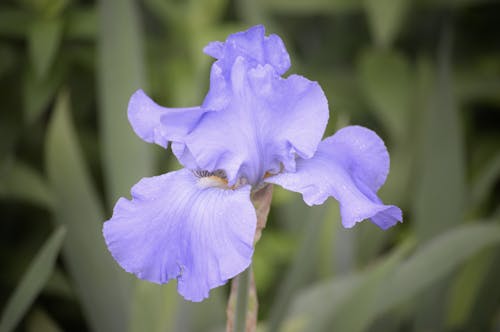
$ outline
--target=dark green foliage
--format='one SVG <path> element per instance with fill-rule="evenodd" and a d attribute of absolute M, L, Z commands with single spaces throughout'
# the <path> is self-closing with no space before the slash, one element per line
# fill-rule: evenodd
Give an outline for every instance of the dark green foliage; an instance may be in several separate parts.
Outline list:
<path fill-rule="evenodd" d="M 200 304 L 187 303 L 177 295 L 174 282 L 164 287 L 135 280 L 117 266 L 107 251 L 100 230 L 118 196 L 129 196 L 128 189 L 142 177 L 159 174 L 177 165 L 170 153 L 140 141 L 127 123 L 126 107 L 130 94 L 140 86 L 162 104 L 172 106 L 198 106 L 207 90 L 210 59 L 201 52 L 204 45 L 254 24 L 264 24 L 269 32 L 282 36 L 292 57 L 293 71 L 320 82 L 330 102 L 330 126 L 326 135 L 347 124 L 360 124 L 375 130 L 384 138 L 391 155 L 391 173 L 380 193 L 385 202 L 401 206 L 405 222 L 384 233 L 367 221 L 350 230 L 341 228 L 338 207 L 333 200 L 321 207 L 308 208 L 297 195 L 276 188 L 268 226 L 256 248 L 254 264 L 259 298 L 259 314 L 262 331 L 497 331 L 500 327 L 500 38 L 500 3 L 486 0 L 186 0 L 101 0 L 9 0 L 0 2 L 0 319 L 0 331 L 223 331 L 228 287 L 213 290 L 210 299 Z"/>

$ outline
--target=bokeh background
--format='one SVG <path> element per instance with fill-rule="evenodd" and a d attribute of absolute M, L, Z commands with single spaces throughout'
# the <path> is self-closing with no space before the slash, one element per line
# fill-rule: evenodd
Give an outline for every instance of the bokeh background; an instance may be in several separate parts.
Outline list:
<path fill-rule="evenodd" d="M 348 124 L 366 125 L 384 138 L 391 155 L 391 173 L 380 194 L 384 201 L 402 207 L 405 221 L 385 233 L 366 220 L 348 231 L 341 227 L 337 202 L 330 200 L 323 206 L 308 208 L 299 195 L 275 188 L 270 219 L 255 252 L 253 265 L 259 299 L 259 331 L 500 331 L 500 5 L 499 1 L 462 0 L 105 0 L 1 0 L 0 5 L 0 331 L 224 331 L 228 286 L 213 290 L 209 299 L 201 303 L 187 303 L 175 291 L 175 282 L 162 286 L 136 280 L 119 268 L 108 253 L 101 235 L 101 223 L 110 217 L 116 198 L 129 195 L 129 188 L 142 177 L 156 175 L 179 168 L 170 152 L 143 142 L 135 136 L 126 119 L 127 102 L 134 89 L 143 88 L 159 103 L 170 107 L 199 105 L 207 90 L 211 59 L 202 53 L 203 45 L 259 23 L 283 38 L 292 58 L 291 70 L 321 84 L 329 100 L 331 116 L 325 136 Z"/>

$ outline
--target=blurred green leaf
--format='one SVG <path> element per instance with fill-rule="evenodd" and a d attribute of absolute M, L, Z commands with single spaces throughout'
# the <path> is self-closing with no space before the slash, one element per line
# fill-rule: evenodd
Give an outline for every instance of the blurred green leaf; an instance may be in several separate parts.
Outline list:
<path fill-rule="evenodd" d="M 61 13 L 66 7 L 69 3 L 69 0 L 18 0 L 18 2 L 31 11 L 35 12 L 39 16 L 46 18 L 53 18 Z"/>
<path fill-rule="evenodd" d="M 498 325 L 497 315 L 499 307 L 498 300 L 500 297 L 500 289 L 498 281 L 500 278 L 500 253 L 499 246 L 497 246 L 493 248 L 492 247 L 493 257 L 491 264 L 488 264 L 487 270 L 481 283 L 479 292 L 473 304 L 470 308 L 471 312 L 468 312 L 468 320 L 463 329 L 465 331 L 472 331 L 476 330 L 483 331 L 494 330 Z M 497 226 L 500 219 L 500 215 L 497 213 L 496 218 Z"/>
<path fill-rule="evenodd" d="M 145 88 L 144 79 L 142 51 L 142 40 L 135 8 L 135 2 L 128 0 L 100 0 L 99 5 L 99 41 L 98 45 L 99 57 L 98 67 L 99 89 L 99 116 L 102 144 L 102 158 L 108 199 L 110 204 L 115 202 L 117 198 L 129 192 L 132 185 L 142 177 L 151 175 L 152 169 L 152 156 L 148 146 L 137 137 L 128 122 L 127 115 L 128 100 L 134 91 L 139 88 Z"/>
<path fill-rule="evenodd" d="M 270 10 L 282 13 L 299 13 L 303 15 L 305 14 L 320 13 L 324 14 L 327 13 L 334 13 L 339 14 L 361 9 L 362 4 L 362 0 L 311 0 L 307 1 L 297 0 L 258 0 L 259 6 L 267 10 Z"/>
<path fill-rule="evenodd" d="M 141 332 L 145 331 L 152 332 L 156 332 L 173 331 L 177 311 L 176 304 L 178 297 L 175 283 L 171 282 L 167 285 L 159 285 L 144 281 L 138 280 L 134 289 L 134 296 L 132 304 L 132 310 L 130 326 L 128 331 L 133 332 Z"/>
<path fill-rule="evenodd" d="M 357 67 L 360 84 L 368 100 L 374 109 L 382 123 L 389 129 L 393 140 L 398 141 L 402 139 L 408 132 L 409 118 L 411 112 L 413 85 L 413 77 L 411 69 L 407 59 L 401 54 L 395 51 L 370 49 L 365 51 L 361 56 L 358 62 Z"/>
<path fill-rule="evenodd" d="M 283 331 L 362 331 L 362 326 L 376 315 L 377 302 L 380 290 L 380 286 L 413 245 L 413 241 L 408 241 L 382 260 L 374 267 L 361 273 L 344 275 L 308 288 L 301 292 L 294 300 L 288 315 L 288 319 Z"/>
<path fill-rule="evenodd" d="M 13 47 L 7 43 L 0 43 L 0 79 L 14 67 L 16 60 L 16 55 L 14 47 Z"/>
<path fill-rule="evenodd" d="M 224 326 L 226 315 L 227 290 L 226 292 L 224 288 L 220 287 L 210 291 L 210 297 L 201 303 L 196 303 L 184 300 L 178 297 L 175 326 L 171 331 L 203 332 L 219 326 Z"/>
<path fill-rule="evenodd" d="M 31 315 L 29 316 L 27 324 L 27 329 L 26 327 L 27 332 L 62 332 L 62 331 L 48 314 L 43 310 L 39 309 L 35 309 Z"/>
<path fill-rule="evenodd" d="M 423 95 L 428 101 L 427 108 L 421 111 L 421 129 L 419 133 L 421 144 L 421 150 L 418 160 L 419 180 L 416 184 L 416 192 L 414 206 L 417 236 L 423 240 L 429 238 L 446 229 L 463 221 L 465 188 L 465 172 L 463 135 L 459 116 L 452 90 L 452 84 L 450 74 L 450 48 L 448 44 L 452 41 L 446 40 L 441 47 L 438 73 L 434 81 L 430 67 L 422 62 L 420 68 L 420 91 L 425 91 Z"/>
<path fill-rule="evenodd" d="M 31 25 L 28 37 L 29 53 L 35 71 L 36 77 L 39 80 L 43 79 L 47 74 L 55 59 L 62 38 L 63 26 L 63 21 L 60 19 L 41 19 L 33 22 Z"/>
<path fill-rule="evenodd" d="M 63 61 L 56 63 L 50 74 L 42 79 L 38 79 L 34 70 L 30 65 L 26 70 L 23 89 L 24 89 L 23 93 L 24 118 L 26 123 L 30 124 L 38 119 L 42 113 L 48 106 L 51 101 L 52 101 L 64 78 L 66 73 L 66 68 L 65 64 Z"/>
<path fill-rule="evenodd" d="M 359 332 L 364 331 L 379 313 L 378 306 L 383 293 L 381 293 L 381 286 L 389 278 L 404 256 L 414 245 L 413 241 L 409 240 L 397 248 L 382 262 L 367 275 L 359 285 L 339 308 L 335 316 L 329 313 L 328 324 L 322 324 L 322 329 L 310 329 L 315 331 L 324 330 Z"/>
<path fill-rule="evenodd" d="M 407 13 L 410 4 L 410 0 L 379 0 L 375 1 L 371 0 L 364 0 L 363 3 L 364 7 L 373 36 L 377 45 L 383 47 L 389 47 L 395 40 Z M 389 69 L 390 67 L 384 68 Z"/>
<path fill-rule="evenodd" d="M 481 250 L 490 246 L 500 243 L 500 225 L 489 223 L 479 223 L 477 224 L 458 226 L 435 238 L 423 246 L 410 258 L 399 266 L 395 272 L 387 282 L 387 288 L 382 300 L 378 303 L 379 309 L 381 313 L 397 306 L 417 294 L 436 281 L 444 277 L 472 256 Z"/>
<path fill-rule="evenodd" d="M 345 14 L 363 10 L 363 2 L 371 0 L 311 0 L 307 1 L 297 0 L 257 0 L 259 6 L 263 9 L 283 14 L 306 15 L 319 14 L 323 15 L 328 14 Z M 477 5 L 483 3 L 491 3 L 496 0 L 416 0 L 415 5 L 422 8 L 448 8 L 452 9 L 469 6 Z M 392 8 L 390 3 L 382 7 L 388 10 L 398 12 Z M 372 1 L 374 6 L 380 1 Z M 408 0 L 397 0 L 400 1 L 410 1 Z"/>
<path fill-rule="evenodd" d="M 271 229 L 265 229 L 265 235 L 259 241 L 252 260 L 252 264 L 255 275 L 255 282 L 258 294 L 259 293 L 267 292 L 272 285 L 273 280 L 281 277 L 282 270 L 275 268 L 278 266 L 285 266 L 289 261 L 295 245 L 294 239 L 286 233 L 282 232 L 277 232 Z M 273 188 L 273 200 L 275 191 Z"/>
<path fill-rule="evenodd" d="M 490 246 L 500 243 L 500 226 L 493 224 L 478 224 L 458 227 L 445 233 L 429 242 L 418 250 L 408 259 L 399 264 L 401 257 L 413 243 L 408 242 L 397 248 L 393 253 L 372 269 L 356 274 L 336 278 L 304 290 L 293 301 L 284 330 L 289 331 L 363 331 L 371 324 L 376 317 L 396 308 L 420 293 L 434 283 L 453 271 L 457 267 L 479 251 Z M 309 324 L 314 325 L 313 330 Z"/>
<path fill-rule="evenodd" d="M 0 36 L 5 37 L 19 37 L 24 38 L 29 30 L 30 23 L 33 19 L 33 15 L 28 12 L 10 7 L 0 6 Z"/>
<path fill-rule="evenodd" d="M 54 202 L 54 197 L 52 192 L 46 182 L 38 172 L 28 165 L 21 162 L 15 162 L 13 163 L 7 163 L 4 165 L 0 179 L 0 197 L 6 199 L 16 199 L 36 204 L 49 209 L 53 208 Z"/>
<path fill-rule="evenodd" d="M 483 202 L 488 196 L 494 188 L 496 182 L 500 177 L 500 152 L 490 158 L 489 160 L 482 168 L 478 175 L 473 179 L 470 194 L 470 206 L 475 207 Z"/>
<path fill-rule="evenodd" d="M 324 219 L 324 227 L 321 235 L 326 238 L 330 237 L 330 243 L 331 247 L 329 251 L 331 258 L 330 264 L 332 265 L 332 275 L 343 275 L 351 272 L 356 269 L 357 264 L 356 255 L 357 253 L 356 242 L 358 242 L 359 228 L 354 230 L 344 228 L 341 222 L 340 211 L 340 205 L 332 200 L 329 204 L 326 217 Z M 330 234 L 326 233 L 328 223 L 333 230 Z"/>
<path fill-rule="evenodd" d="M 347 300 L 361 283 L 363 279 L 361 274 L 352 274 L 314 285 L 304 289 L 299 292 L 291 304 L 289 312 L 280 331 L 293 332 L 306 331 L 310 324 L 315 324 L 319 325 L 327 323 L 328 316 L 335 313 L 340 305 Z"/>
<path fill-rule="evenodd" d="M 63 36 L 67 38 L 96 39 L 97 33 L 97 13 L 94 7 L 78 7 L 75 9 L 69 9 L 62 17 L 66 18 L 65 34 Z M 0 6 L 0 36 L 11 38 L 15 37 L 20 38 L 24 38 L 30 34 L 32 22 L 41 19 L 32 13 L 18 9 Z"/>
<path fill-rule="evenodd" d="M 98 21 L 97 12 L 94 7 L 84 7 L 70 10 L 69 10 L 67 14 L 67 24 L 65 33 L 65 37 L 73 39 L 84 39 L 95 40 L 97 36 L 97 25 Z"/>
<path fill-rule="evenodd" d="M 481 100 L 500 103 L 500 95 L 498 92 L 500 89 L 500 59 L 496 54 L 492 53 L 493 54 L 484 54 L 477 58 L 461 66 L 455 65 L 454 78 L 456 94 L 461 103 L 466 103 Z"/>
<path fill-rule="evenodd" d="M 467 7 L 467 6 L 472 7 L 488 3 L 494 3 L 496 0 L 414 0 L 419 5 L 435 9 L 440 8 L 448 8 L 452 9 L 456 8 Z"/>
<path fill-rule="evenodd" d="M 301 243 L 293 262 L 287 273 L 284 273 L 284 278 L 279 287 L 276 298 L 274 299 L 269 320 L 269 331 L 277 331 L 283 320 L 288 309 L 289 304 L 294 292 L 305 284 L 306 280 L 312 276 L 315 260 L 319 236 L 322 229 L 322 225 L 319 221 L 324 219 L 324 214 L 327 206 L 323 206 L 319 206 L 309 210 L 308 217 L 304 219 L 305 225 L 303 227 Z"/>
<path fill-rule="evenodd" d="M 418 134 L 421 151 L 418 154 L 416 166 L 418 180 L 415 184 L 413 207 L 416 234 L 418 238 L 425 241 L 448 229 L 462 223 L 464 219 L 465 195 L 465 172 L 464 139 L 452 84 L 451 68 L 452 46 L 452 36 L 450 22 L 443 24 L 437 55 L 437 73 L 433 74 L 432 69 L 421 67 L 421 78 L 419 86 L 419 90 L 423 92 L 423 97 L 428 103 L 421 112 L 420 127 Z M 429 329 L 442 330 L 444 313 L 446 288 L 449 283 L 444 281 L 430 290 L 419 298 L 419 304 L 416 316 L 416 329 L 424 330 Z"/>
<path fill-rule="evenodd" d="M 44 293 L 61 297 L 74 300 L 76 297 L 74 290 L 71 285 L 67 275 L 61 269 L 56 267 L 50 277 L 46 284 L 44 289 Z"/>
<path fill-rule="evenodd" d="M 466 323 L 473 311 L 473 307 L 477 299 L 480 288 L 488 271 L 489 266 L 493 261 L 493 257 L 496 247 L 486 251 L 482 251 L 472 257 L 457 275 L 450 290 L 450 294 L 448 298 L 449 303 L 446 322 L 446 330 L 458 329 Z"/>
<path fill-rule="evenodd" d="M 26 312 L 46 283 L 53 269 L 58 253 L 66 232 L 64 226 L 59 226 L 52 234 L 39 251 L 31 262 L 26 272 L 21 279 L 14 292 L 10 297 L 2 313 L 0 320 L 0 331 L 5 332 L 12 331 L 23 317 Z"/>
<path fill-rule="evenodd" d="M 105 247 L 104 241 L 101 230 L 102 226 L 101 222 L 105 220 L 100 203 L 78 144 L 75 131 L 70 119 L 70 109 L 69 98 L 67 94 L 61 94 L 58 99 L 50 122 L 46 139 L 46 167 L 50 183 L 53 189 L 56 199 L 54 213 L 54 217 L 57 223 L 66 226 L 67 235 L 63 250 L 66 265 L 74 284 L 89 325 L 93 331 L 126 331 L 130 304 L 128 295 L 126 273 L 120 270 Z"/>
<path fill-rule="evenodd" d="M 344 230 L 347 231 L 354 231 L 356 238 L 354 251 L 355 251 L 357 266 L 364 266 L 371 263 L 375 259 L 383 252 L 384 246 L 386 246 L 388 241 L 397 231 L 393 229 L 386 231 L 381 230 L 380 228 L 371 222 L 363 222 L 358 224 L 354 230 Z M 392 200 L 387 202 L 394 203 Z M 384 197 L 382 201 L 386 201 Z M 392 166 L 391 168 L 391 175 L 392 173 Z M 402 218 L 405 218 L 404 214 Z"/>
<path fill-rule="evenodd" d="M 208 330 L 212 327 L 220 326 L 224 324 L 225 316 L 225 307 L 226 293 L 223 287 L 213 289 L 210 293 L 210 297 L 201 303 L 195 303 L 187 301 L 178 295 L 176 282 L 172 281 L 165 285 L 159 285 L 141 280 L 136 280 L 133 296 L 131 320 L 128 331 L 133 332 L 152 331 L 150 332 L 173 331 L 198 331 L 203 332 Z"/>

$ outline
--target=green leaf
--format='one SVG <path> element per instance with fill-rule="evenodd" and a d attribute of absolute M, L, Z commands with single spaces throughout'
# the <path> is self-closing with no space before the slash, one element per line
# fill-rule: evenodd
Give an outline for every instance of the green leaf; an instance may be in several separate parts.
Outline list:
<path fill-rule="evenodd" d="M 65 228 L 59 225 L 36 255 L 20 281 L 14 292 L 9 299 L 0 319 L 0 331 L 9 331 L 13 330 L 22 318 L 46 283 L 52 272 L 60 247 L 65 236 Z"/>
<path fill-rule="evenodd" d="M 29 332 L 62 332 L 62 330 L 44 310 L 40 309 L 35 309 L 28 319 L 26 331 Z"/>
<path fill-rule="evenodd" d="M 486 223 L 458 226 L 453 229 L 434 239 L 421 248 L 410 258 L 398 267 L 394 274 L 387 282 L 387 288 L 391 288 L 384 295 L 383 299 L 378 305 L 381 313 L 389 310 L 393 308 L 414 296 L 435 282 L 441 279 L 482 249 L 500 243 L 500 226 L 496 224 Z"/>
<path fill-rule="evenodd" d="M 326 14 L 325 13 L 335 14 L 349 12 L 361 9 L 362 0 L 311 0 L 307 1 L 297 0 L 258 0 L 257 2 L 262 9 L 274 11 L 281 13 L 306 15 L 316 13 Z"/>
<path fill-rule="evenodd" d="M 377 302 L 379 298 L 380 286 L 384 281 L 394 270 L 397 264 L 413 245 L 413 241 L 408 241 L 382 260 L 374 267 L 361 273 L 344 275 L 308 288 L 300 294 L 293 302 L 284 331 L 361 331 L 366 321 L 373 319 L 376 315 Z"/>
<path fill-rule="evenodd" d="M 372 269 L 351 275 L 334 278 L 329 281 L 310 287 L 299 294 L 294 300 L 283 330 L 288 331 L 363 331 L 379 316 L 399 307 L 450 273 L 455 269 L 481 250 L 496 244 L 500 243 L 500 225 L 484 223 L 457 227 L 438 237 L 429 242 L 416 251 L 411 257 L 400 263 L 401 258 L 413 244 L 409 241 L 400 246 Z"/>
<path fill-rule="evenodd" d="M 68 10 L 67 14 L 67 24 L 65 34 L 67 38 L 95 40 L 97 35 L 97 25 L 98 21 L 97 12 L 94 7 L 88 8 L 84 7 L 71 10 Z"/>
<path fill-rule="evenodd" d="M 155 332 L 170 331 L 174 330 L 174 324 L 177 311 L 176 303 L 177 305 L 178 296 L 175 283 L 171 282 L 166 285 L 159 285 L 144 281 L 138 280 L 134 289 L 134 296 L 132 306 L 131 322 L 128 331 L 133 332 L 144 332 L 142 331 Z"/>
<path fill-rule="evenodd" d="M 136 136 L 128 121 L 127 114 L 128 101 L 133 92 L 139 88 L 144 88 L 144 73 L 142 53 L 142 41 L 135 8 L 135 2 L 128 0 L 100 0 L 99 5 L 99 35 L 98 52 L 99 104 L 100 108 L 99 116 L 102 144 L 102 156 L 108 202 L 113 203 L 120 197 L 129 192 L 132 185 L 142 177 L 152 175 L 152 156 L 148 145 Z"/>
<path fill-rule="evenodd" d="M 500 151 L 494 155 L 490 157 L 492 158 L 486 162 L 479 173 L 474 179 L 472 183 L 470 194 L 471 204 L 472 207 L 475 207 L 483 202 L 493 190 L 495 186 L 496 181 L 500 178 Z"/>
<path fill-rule="evenodd" d="M 304 289 L 299 292 L 293 302 L 280 331 L 291 332 L 306 331 L 313 322 L 317 325 L 327 324 L 330 314 L 334 314 L 338 309 L 352 294 L 360 285 L 363 279 L 361 274 L 352 274 L 314 285 Z"/>
<path fill-rule="evenodd" d="M 326 209 L 325 205 L 308 210 L 305 220 L 306 222 L 302 229 L 303 234 L 300 246 L 292 264 L 288 271 L 282 275 L 286 276 L 281 283 L 278 290 L 277 295 L 273 302 L 269 320 L 269 331 L 276 331 L 284 318 L 295 290 L 300 289 L 311 276 L 316 261 L 311 257 L 316 257 L 317 249 L 319 244 L 317 240 L 320 236 L 322 228 L 322 224 L 318 221 L 323 219 Z M 297 195 L 297 199 L 300 199 Z M 298 205 L 296 203 L 291 204 Z"/>
<path fill-rule="evenodd" d="M 16 61 L 16 53 L 15 48 L 11 45 L 7 43 L 0 43 L 0 78 L 1 80 L 4 76 L 6 74 L 15 67 Z"/>
<path fill-rule="evenodd" d="M 66 70 L 65 63 L 62 61 L 55 64 L 54 65 L 50 75 L 46 76 L 42 79 L 37 78 L 34 68 L 30 66 L 26 69 L 23 85 L 23 94 L 24 118 L 26 123 L 30 124 L 38 119 L 42 113 L 53 99 L 65 76 Z"/>
<path fill-rule="evenodd" d="M 463 7 L 469 7 L 478 6 L 482 4 L 494 3 L 494 0 L 416 0 L 417 4 L 423 7 L 427 7 L 431 9 L 449 8 L 450 9 L 460 9 Z"/>
<path fill-rule="evenodd" d="M 61 13 L 66 7 L 69 3 L 69 0 L 17 0 L 21 3 L 23 7 L 34 13 L 38 16 L 46 18 L 52 18 L 57 16 L 61 14 Z"/>
<path fill-rule="evenodd" d="M 67 235 L 63 250 L 65 262 L 91 329 L 95 331 L 125 331 L 128 322 L 129 308 L 128 286 L 126 273 L 118 268 L 105 246 L 101 231 L 102 223 L 105 219 L 102 207 L 93 186 L 87 167 L 76 138 L 75 130 L 70 119 L 70 109 L 69 98 L 67 94 L 61 94 L 58 99 L 48 129 L 45 156 L 49 181 L 52 187 L 55 197 L 54 217 L 56 222 L 66 226 Z"/>
<path fill-rule="evenodd" d="M 450 292 L 448 303 L 449 303 L 446 324 L 446 330 L 455 330 L 463 327 L 472 314 L 474 305 L 477 299 L 489 267 L 493 262 L 494 255 L 496 247 L 485 252 L 482 251 L 471 258 L 463 268 L 459 272 L 453 282 Z"/>
<path fill-rule="evenodd" d="M 375 1 L 371 0 L 363 0 L 364 8 L 367 15 L 369 24 L 376 43 L 378 46 L 385 47 L 389 47 L 395 40 L 403 22 L 410 4 L 410 0 L 379 0 Z"/>
<path fill-rule="evenodd" d="M 39 173 L 28 165 L 20 162 L 15 162 L 13 163 L 7 163 L 2 170 L 2 175 L 0 179 L 0 197 L 4 199 L 16 199 L 36 204 L 49 209 L 53 208 L 54 200 L 53 194 L 46 182 Z"/>
<path fill-rule="evenodd" d="M 401 54 L 394 51 L 388 51 L 371 49 L 365 51 L 361 56 L 357 65 L 357 72 L 361 86 L 369 102 L 380 119 L 390 132 L 393 140 L 397 141 L 402 139 L 408 133 L 409 117 L 411 112 L 413 85 L 413 77 L 410 66 L 407 59 Z"/>
<path fill-rule="evenodd" d="M 421 125 L 419 129 L 417 139 L 421 148 L 416 159 L 415 169 L 418 170 L 413 202 L 414 222 L 417 237 L 422 240 L 427 240 L 446 230 L 456 226 L 464 221 L 465 193 L 465 157 L 464 138 L 457 105 L 452 84 L 451 70 L 452 42 L 450 23 L 443 28 L 441 35 L 437 57 L 437 70 L 434 75 L 432 69 L 421 67 L 421 78 L 418 90 L 422 92 L 423 102 L 419 121 Z M 445 281 L 429 290 L 418 299 L 419 304 L 416 316 L 416 328 L 422 330 L 442 330 L 446 293 L 449 282 Z"/>
<path fill-rule="evenodd" d="M 420 62 L 420 88 L 423 108 L 421 114 L 421 127 L 418 133 L 421 146 L 417 167 L 419 180 L 416 184 L 414 207 L 417 236 L 423 240 L 427 239 L 442 231 L 463 221 L 465 194 L 465 166 L 463 134 L 458 111 L 452 89 L 450 55 L 451 49 L 449 37 L 444 37 L 441 43 L 438 72 L 434 75 L 430 66 L 424 62 Z"/>
<path fill-rule="evenodd" d="M 61 42 L 63 29 L 63 23 L 61 19 L 40 19 L 32 23 L 29 32 L 28 38 L 29 52 L 37 79 L 41 80 L 47 75 L 49 70 L 54 62 L 57 51 Z"/>
<path fill-rule="evenodd" d="M 333 15 L 338 14 L 345 14 L 362 11 L 364 3 L 371 0 L 311 0 L 307 1 L 299 0 L 257 0 L 258 5 L 262 10 L 271 11 L 282 14 L 304 15 L 302 16 L 317 14 L 322 15 L 329 14 Z M 430 10 L 437 8 L 452 9 L 458 9 L 462 7 L 472 6 L 482 3 L 492 2 L 492 0 L 417 0 L 415 4 L 418 8 L 422 8 Z M 394 14 L 403 11 L 399 8 L 390 8 L 395 4 L 385 0 L 386 4 L 384 2 L 383 8 L 391 13 L 391 19 L 398 21 Z M 405 7 L 410 0 L 398 0 L 406 3 L 404 4 L 396 4 L 395 7 Z M 386 24 L 390 27 L 401 22 L 393 23 L 379 23 Z M 374 6 L 380 1 L 372 1 Z M 384 29 L 391 31 L 388 27 Z"/>
<path fill-rule="evenodd" d="M 17 9 L 13 9 L 12 6 L 0 6 L 0 36 L 7 37 L 17 37 L 24 38 L 29 30 L 29 25 L 32 19 L 32 14 L 26 11 Z"/>

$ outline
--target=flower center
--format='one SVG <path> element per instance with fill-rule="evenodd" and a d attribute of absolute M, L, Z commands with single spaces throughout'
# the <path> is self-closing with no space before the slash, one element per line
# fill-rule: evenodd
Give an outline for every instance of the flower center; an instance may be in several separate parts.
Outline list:
<path fill-rule="evenodd" d="M 197 170 L 192 172 L 198 177 L 198 184 L 204 188 L 211 187 L 215 187 L 223 189 L 234 189 L 233 187 L 229 187 L 228 184 L 227 178 L 224 171 L 217 171 L 211 172 L 203 170 Z"/>
<path fill-rule="evenodd" d="M 211 172 L 204 170 L 196 170 L 192 172 L 198 179 L 197 184 L 204 188 L 211 187 L 215 187 L 223 189 L 229 189 L 234 190 L 244 185 L 249 184 L 247 179 L 243 177 L 238 179 L 234 185 L 229 186 L 226 174 L 223 170 L 219 170 Z M 265 186 L 265 183 L 261 181 L 257 185 L 253 186 L 253 190 L 258 190 Z M 274 175 L 276 173 L 266 172 L 262 179 L 265 179 L 269 177 Z"/>
<path fill-rule="evenodd" d="M 212 175 L 212 176 L 203 177 L 199 178 L 198 183 L 200 185 L 204 187 L 216 187 L 224 189 L 229 189 L 227 180 L 219 177 L 217 176 Z"/>

